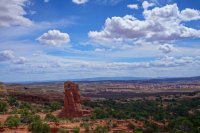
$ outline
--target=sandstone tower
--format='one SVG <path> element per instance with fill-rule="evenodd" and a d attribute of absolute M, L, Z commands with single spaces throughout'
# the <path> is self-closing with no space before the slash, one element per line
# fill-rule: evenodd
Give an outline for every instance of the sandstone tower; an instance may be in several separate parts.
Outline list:
<path fill-rule="evenodd" d="M 61 112 L 60 111 L 59 117 L 80 117 L 85 116 L 90 114 L 90 111 L 87 110 L 83 110 L 81 106 L 81 101 L 79 89 L 78 85 L 70 81 L 68 81 L 64 83 L 64 107 Z"/>

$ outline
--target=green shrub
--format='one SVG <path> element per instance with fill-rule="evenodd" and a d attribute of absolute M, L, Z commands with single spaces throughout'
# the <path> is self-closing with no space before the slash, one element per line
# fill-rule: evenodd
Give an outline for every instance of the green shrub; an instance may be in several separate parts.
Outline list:
<path fill-rule="evenodd" d="M 36 121 L 40 121 L 41 120 L 39 115 L 29 114 L 21 114 L 20 119 L 22 123 L 28 124 Z"/>
<path fill-rule="evenodd" d="M 102 109 L 98 107 L 99 108 L 95 108 L 93 112 L 93 118 L 99 119 L 103 119 L 108 117 L 108 112 L 103 109 Z"/>
<path fill-rule="evenodd" d="M 168 127 L 168 129 L 172 132 L 177 132 L 181 131 L 186 133 L 190 133 L 188 132 L 192 133 L 194 132 L 193 129 L 193 123 L 191 121 L 184 117 L 179 117 L 169 122 Z"/>
<path fill-rule="evenodd" d="M 61 103 L 57 102 L 52 102 L 49 107 L 51 111 L 52 112 L 58 110 L 62 108 Z"/>
<path fill-rule="evenodd" d="M 43 129 L 41 133 L 50 133 L 51 131 L 51 130 L 50 126 L 46 123 L 42 124 L 42 129 Z"/>
<path fill-rule="evenodd" d="M 80 132 L 80 128 L 77 127 L 73 129 L 73 133 L 79 133 Z"/>
<path fill-rule="evenodd" d="M 31 109 L 31 104 L 26 102 L 22 102 L 20 105 L 20 109 Z"/>
<path fill-rule="evenodd" d="M 10 116 L 6 119 L 5 124 L 6 126 L 11 127 L 18 127 L 20 124 L 20 120 L 18 116 Z"/>
<path fill-rule="evenodd" d="M 136 128 L 134 131 L 134 133 L 142 133 L 144 132 L 140 129 Z"/>
<path fill-rule="evenodd" d="M 47 121 L 54 122 L 58 122 L 58 118 L 53 115 L 49 113 L 50 114 L 46 114 L 45 119 Z"/>
<path fill-rule="evenodd" d="M 39 115 L 32 115 L 31 118 L 31 122 L 41 121 L 41 119 Z"/>
<path fill-rule="evenodd" d="M 4 127 L 3 126 L 3 125 L 0 121 L 0 128 Z"/>
<path fill-rule="evenodd" d="M 104 126 L 97 126 L 95 129 L 94 133 L 108 133 L 108 128 Z"/>
<path fill-rule="evenodd" d="M 4 112 L 7 111 L 7 103 L 2 101 L 0 101 L 0 112 Z"/>
<path fill-rule="evenodd" d="M 13 110 L 9 113 L 12 114 L 17 114 L 18 113 L 18 109 L 17 108 L 13 108 Z"/>
<path fill-rule="evenodd" d="M 50 133 L 51 131 L 50 126 L 48 124 L 44 123 L 43 123 L 40 121 L 36 121 L 32 123 L 31 123 L 28 128 L 30 132 L 31 131 L 33 133 Z"/>
<path fill-rule="evenodd" d="M 80 126 L 84 128 L 85 130 L 85 132 L 90 133 L 91 131 L 90 124 L 86 122 L 83 123 L 82 122 Z"/>
<path fill-rule="evenodd" d="M 40 116 L 36 115 L 35 115 L 27 109 L 26 108 L 22 110 L 21 109 L 20 115 L 21 113 L 20 119 L 22 123 L 27 123 L 25 124 L 32 123 L 34 121 L 40 120 Z"/>
<path fill-rule="evenodd" d="M 36 108 L 35 109 L 36 113 L 41 112 L 42 112 L 42 109 L 38 107 Z"/>
<path fill-rule="evenodd" d="M 145 132 L 148 133 L 156 133 L 161 132 L 158 130 L 160 130 L 158 126 L 156 124 L 146 121 L 145 122 Z"/>
<path fill-rule="evenodd" d="M 136 129 L 135 128 L 134 124 L 130 122 L 131 123 L 128 123 L 127 127 L 132 130 Z"/>
<path fill-rule="evenodd" d="M 19 104 L 16 99 L 15 97 L 11 96 L 9 96 L 8 99 L 8 104 L 11 106 L 17 106 L 15 107 L 19 106 Z"/>

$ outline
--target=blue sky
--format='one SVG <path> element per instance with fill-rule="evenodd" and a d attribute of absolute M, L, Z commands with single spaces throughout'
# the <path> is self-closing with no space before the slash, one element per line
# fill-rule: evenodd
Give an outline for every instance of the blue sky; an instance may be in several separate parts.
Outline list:
<path fill-rule="evenodd" d="M 8 82 L 25 81 L 59 80 L 62 79 L 75 79 L 97 77 L 176 77 L 200 76 L 200 1 L 194 0 L 104 0 L 9 0 L 0 0 L 0 77 L 0 81 Z"/>

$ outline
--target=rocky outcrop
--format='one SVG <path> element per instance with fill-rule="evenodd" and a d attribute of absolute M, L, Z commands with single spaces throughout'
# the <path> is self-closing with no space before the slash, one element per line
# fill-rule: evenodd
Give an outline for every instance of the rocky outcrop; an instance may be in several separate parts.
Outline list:
<path fill-rule="evenodd" d="M 81 101 L 79 89 L 78 85 L 72 82 L 68 81 L 64 83 L 64 107 L 61 112 L 60 111 L 59 117 L 80 117 L 90 115 L 91 112 L 88 110 L 83 110 L 81 106 Z"/>

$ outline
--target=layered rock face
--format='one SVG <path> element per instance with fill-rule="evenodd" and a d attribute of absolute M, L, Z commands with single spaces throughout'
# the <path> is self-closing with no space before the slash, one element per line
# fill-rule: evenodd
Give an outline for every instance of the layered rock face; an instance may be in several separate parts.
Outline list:
<path fill-rule="evenodd" d="M 81 101 L 79 89 L 78 85 L 72 82 L 68 81 L 64 83 L 64 109 L 60 112 L 59 117 L 80 117 L 90 115 L 90 111 L 88 110 L 83 110 L 81 106 Z"/>

